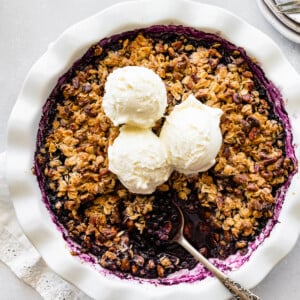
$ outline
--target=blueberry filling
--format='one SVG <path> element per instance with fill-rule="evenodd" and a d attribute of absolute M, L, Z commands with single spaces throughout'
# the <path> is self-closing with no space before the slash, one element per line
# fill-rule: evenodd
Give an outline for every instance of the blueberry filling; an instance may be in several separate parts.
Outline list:
<path fill-rule="evenodd" d="M 127 32 L 104 39 L 92 47 L 59 80 L 46 102 L 38 132 L 35 159 L 35 170 L 44 201 L 56 222 L 63 230 L 65 238 L 75 244 L 79 252 L 94 256 L 101 266 L 118 274 L 125 274 L 145 278 L 163 278 L 179 270 L 195 268 L 196 261 L 178 245 L 170 241 L 179 226 L 179 216 L 172 203 L 179 205 L 184 212 L 186 223 L 184 230 L 185 237 L 205 256 L 223 259 L 237 252 L 246 253 L 249 242 L 254 241 L 272 217 L 278 201 L 278 196 L 288 185 L 291 177 L 296 171 L 296 160 L 292 144 L 291 128 L 279 91 L 265 76 L 261 68 L 250 59 L 242 48 L 237 47 L 216 35 L 205 33 L 186 26 L 156 26 Z M 101 103 L 107 75 L 114 69 L 128 64 L 145 66 L 153 69 L 165 82 L 168 94 L 168 105 L 167 114 L 189 94 L 193 93 L 199 101 L 222 109 L 224 113 L 221 120 L 223 144 L 216 160 L 216 165 L 206 172 L 190 177 L 174 172 L 168 181 L 157 189 L 153 195 L 145 196 L 130 194 L 107 168 L 107 147 L 118 134 L 118 130 L 103 113 Z M 162 118 L 153 130 L 158 134 L 163 122 Z"/>

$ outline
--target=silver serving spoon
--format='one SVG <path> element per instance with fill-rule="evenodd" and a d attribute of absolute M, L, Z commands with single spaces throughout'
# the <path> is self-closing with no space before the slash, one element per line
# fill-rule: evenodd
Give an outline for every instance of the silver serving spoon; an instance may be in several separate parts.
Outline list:
<path fill-rule="evenodd" d="M 207 259 L 192 246 L 185 238 L 183 234 L 184 222 L 184 217 L 181 208 L 175 205 L 180 213 L 180 222 L 181 220 L 180 228 L 172 239 L 173 242 L 177 242 L 180 245 L 186 250 L 196 259 L 208 269 L 215 277 L 219 279 L 224 286 L 234 295 L 236 299 L 245 300 L 259 300 L 260 298 L 249 290 L 239 284 L 231 279 L 216 267 Z"/>

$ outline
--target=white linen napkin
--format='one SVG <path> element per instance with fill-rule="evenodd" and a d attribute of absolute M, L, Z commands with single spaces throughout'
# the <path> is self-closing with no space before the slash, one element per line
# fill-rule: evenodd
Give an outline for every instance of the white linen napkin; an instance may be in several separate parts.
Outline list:
<path fill-rule="evenodd" d="M 5 179 L 4 171 L 5 161 L 5 153 L 0 153 L 0 260 L 2 261 L 22 280 L 33 287 L 45 300 L 85 300 L 92 299 L 74 286 L 60 277 L 47 266 L 37 251 L 23 233 L 21 228 L 16 218 L 13 206 L 9 197 L 9 191 Z"/>

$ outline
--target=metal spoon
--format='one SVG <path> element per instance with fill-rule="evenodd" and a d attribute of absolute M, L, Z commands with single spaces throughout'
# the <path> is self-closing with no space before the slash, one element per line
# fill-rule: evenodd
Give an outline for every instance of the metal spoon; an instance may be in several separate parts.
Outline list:
<path fill-rule="evenodd" d="M 260 298 L 249 290 L 239 284 L 231 279 L 216 267 L 207 259 L 194 248 L 185 238 L 183 234 L 184 222 L 184 217 L 181 208 L 176 205 L 179 212 L 181 221 L 180 228 L 172 239 L 173 242 L 176 242 L 184 248 L 196 259 L 208 269 L 211 273 L 217 277 L 226 288 L 234 295 L 236 299 L 245 300 L 259 300 Z"/>

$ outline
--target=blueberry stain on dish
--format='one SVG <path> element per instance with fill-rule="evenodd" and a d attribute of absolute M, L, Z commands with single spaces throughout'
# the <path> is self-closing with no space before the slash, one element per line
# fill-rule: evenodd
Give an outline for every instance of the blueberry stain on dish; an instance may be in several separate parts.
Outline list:
<path fill-rule="evenodd" d="M 291 126 L 279 91 L 266 77 L 263 71 L 246 53 L 244 49 L 236 46 L 216 35 L 181 26 L 169 25 L 152 27 L 130 31 L 104 39 L 92 46 L 59 80 L 45 103 L 37 137 L 34 168 L 44 201 L 56 223 L 62 229 L 65 239 L 74 243 L 81 253 L 93 256 L 101 266 L 121 276 L 126 275 L 141 278 L 164 278 L 181 270 L 194 268 L 197 262 L 180 246 L 170 241 L 179 223 L 179 217 L 172 203 L 176 203 L 182 208 L 186 222 L 184 230 L 185 237 L 206 257 L 224 259 L 235 253 L 247 254 L 248 244 L 256 239 L 274 215 L 274 210 L 283 198 L 297 165 L 292 142 Z M 118 137 L 119 131 L 104 114 L 102 103 L 106 78 L 114 69 L 128 65 L 143 66 L 153 70 L 163 80 L 167 90 L 168 107 L 166 111 L 167 115 L 191 94 L 204 104 L 222 109 L 223 113 L 220 124 L 223 140 L 221 148 L 216 158 L 216 164 L 207 171 L 189 177 L 176 171 L 150 195 L 131 194 L 108 169 L 107 152 L 108 146 Z M 164 121 L 164 117 L 155 124 L 153 131 L 158 135 Z"/>

